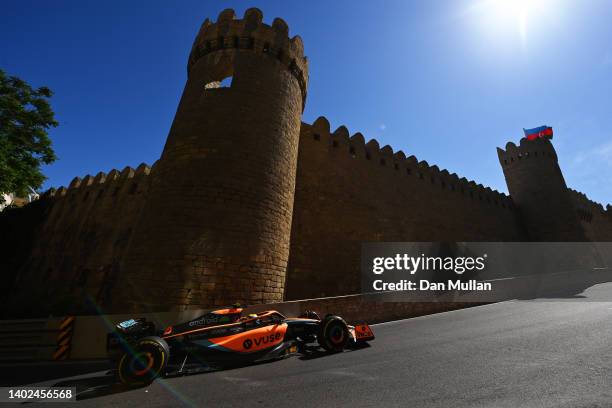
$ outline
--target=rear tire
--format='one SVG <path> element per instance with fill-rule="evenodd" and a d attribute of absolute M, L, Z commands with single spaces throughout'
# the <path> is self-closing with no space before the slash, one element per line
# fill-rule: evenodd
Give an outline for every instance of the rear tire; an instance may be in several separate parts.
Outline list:
<path fill-rule="evenodd" d="M 158 377 L 164 373 L 169 357 L 169 348 L 165 340 L 158 337 L 146 337 L 141 339 L 127 352 L 120 359 L 117 372 L 120 380 L 123 384 L 132 386 L 143 385 L 147 385 L 151 383 Z"/>
<path fill-rule="evenodd" d="M 331 315 L 327 315 L 320 323 L 318 337 L 317 335 L 318 342 L 327 352 L 340 352 L 345 348 L 349 340 L 349 332 L 347 323 L 340 317 Z"/>

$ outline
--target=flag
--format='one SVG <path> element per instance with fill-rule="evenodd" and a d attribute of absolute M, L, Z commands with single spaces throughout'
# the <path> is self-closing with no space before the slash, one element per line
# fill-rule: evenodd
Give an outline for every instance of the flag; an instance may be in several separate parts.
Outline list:
<path fill-rule="evenodd" d="M 530 140 L 534 140 L 538 138 L 546 138 L 553 139 L 553 131 L 552 127 L 546 126 L 541 126 L 536 128 L 530 129 L 523 129 L 526 139 Z"/>

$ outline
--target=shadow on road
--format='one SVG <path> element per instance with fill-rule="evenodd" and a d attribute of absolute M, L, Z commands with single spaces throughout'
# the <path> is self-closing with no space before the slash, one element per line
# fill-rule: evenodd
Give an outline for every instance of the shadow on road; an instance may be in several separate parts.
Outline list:
<path fill-rule="evenodd" d="M 104 374 L 95 376 L 73 378 L 57 382 L 52 385 L 54 387 L 76 387 L 76 400 L 90 399 L 147 387 L 148 386 L 127 386 L 120 383 L 114 370 L 108 370 Z M 217 371 L 229 371 L 239 369 L 250 365 L 273 364 L 278 360 L 270 360 L 252 364 L 227 366 L 227 367 L 215 369 L 206 368 L 201 370 L 188 370 L 186 373 L 169 375 L 164 378 L 172 378 L 204 374 Z M 308 360 L 315 359 L 332 355 L 316 346 L 311 346 L 304 349 L 297 357 L 301 360 Z M 371 347 L 366 343 L 362 343 L 345 350 L 343 353 L 349 353 Z M 95 371 L 91 370 L 88 372 L 92 373 Z"/>
<path fill-rule="evenodd" d="M 309 346 L 305 347 L 300 357 L 297 357 L 301 360 L 310 360 L 328 356 L 331 354 L 316 346 Z M 371 347 L 369 343 L 357 343 L 357 344 L 348 348 L 343 351 L 343 353 L 348 353 Z"/>
<path fill-rule="evenodd" d="M 21 386 L 36 383 L 57 380 L 64 378 L 96 373 L 102 371 L 108 370 L 112 367 L 109 362 L 104 360 L 88 361 L 87 362 L 79 361 L 53 362 L 17 363 L 0 364 L 0 384 L 3 386 Z"/>
<path fill-rule="evenodd" d="M 574 277 L 561 279 L 551 282 L 540 282 L 528 290 L 521 296 L 516 297 L 519 300 L 574 300 L 581 299 L 589 301 L 612 301 L 609 294 L 605 292 L 601 295 L 597 289 L 597 285 L 610 282 L 611 278 L 598 276 L 594 274 L 584 273 L 578 274 Z"/>
<path fill-rule="evenodd" d="M 76 387 L 76 399 L 79 400 L 100 397 L 107 395 L 114 394 L 145 387 L 146 386 L 133 386 L 131 387 L 121 384 L 117 379 L 113 372 L 109 372 L 104 375 L 100 376 L 75 379 L 63 381 L 53 384 L 53 387 Z"/>

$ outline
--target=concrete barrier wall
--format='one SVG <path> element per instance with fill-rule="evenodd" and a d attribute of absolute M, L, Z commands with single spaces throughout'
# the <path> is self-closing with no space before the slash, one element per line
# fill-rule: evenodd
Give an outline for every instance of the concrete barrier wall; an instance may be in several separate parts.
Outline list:
<path fill-rule="evenodd" d="M 569 271 L 550 274 L 534 275 L 494 280 L 494 297 L 489 298 L 483 297 L 481 302 L 474 301 L 475 297 L 468 294 L 460 296 L 455 292 L 445 293 L 424 302 L 398 302 L 395 293 L 388 292 L 384 293 L 350 295 L 322 298 L 291 301 L 279 303 L 254 305 L 246 308 L 245 313 L 254 313 L 272 309 L 277 310 L 287 316 L 297 316 L 308 310 L 314 310 L 322 316 L 329 313 L 340 315 L 346 319 L 349 324 L 361 322 L 376 323 L 431 314 L 480 305 L 491 302 L 514 299 L 526 299 L 545 298 L 549 296 L 566 296 L 581 292 L 588 287 L 597 283 L 612 281 L 612 271 L 606 269 L 591 272 L 579 271 Z M 70 359 L 82 359 L 105 358 L 106 333 L 110 332 L 117 323 L 135 317 L 144 317 L 156 323 L 157 327 L 162 328 L 198 317 L 206 311 L 198 309 L 188 311 L 131 315 L 84 316 L 77 319 Z"/>
<path fill-rule="evenodd" d="M 594 284 L 612 281 L 612 271 L 607 269 L 588 272 L 571 271 L 552 274 L 527 276 L 495 280 L 495 299 L 485 299 L 481 302 L 464 301 L 465 296 L 458 296 L 456 292 L 443 294 L 426 302 L 396 302 L 395 293 L 362 294 L 292 301 L 279 303 L 254 305 L 246 308 L 245 313 L 254 313 L 266 310 L 274 309 L 288 316 L 297 316 L 307 310 L 314 310 L 322 316 L 328 313 L 340 315 L 350 323 L 364 322 L 375 323 L 419 316 L 474 306 L 489 302 L 513 299 L 530 299 L 562 295 L 570 298 L 573 292 L 577 293 Z M 131 318 L 142 317 L 154 322 L 159 329 L 198 317 L 206 311 L 199 309 L 183 311 L 129 315 L 78 316 L 75 321 L 69 356 L 70 360 L 100 359 L 106 357 L 106 335 L 114 329 L 117 323 Z M 39 329 L 38 339 L 43 338 L 49 327 L 57 327 L 60 319 L 36 320 L 38 329 L 32 327 L 30 335 Z M 0 321 L 0 335 L 10 332 L 9 328 L 27 327 L 29 321 Z M 38 340 L 31 344 L 40 344 L 40 351 L 36 356 L 29 352 L 33 359 L 51 359 L 44 341 Z M 19 340 L 6 345 L 15 347 Z M 4 345 L 0 337 L 0 348 Z"/>
<path fill-rule="evenodd" d="M 0 362 L 14 362 L 29 361 L 52 360 L 57 348 L 57 340 L 63 318 L 50 318 L 48 319 L 6 320 L 0 321 Z"/>

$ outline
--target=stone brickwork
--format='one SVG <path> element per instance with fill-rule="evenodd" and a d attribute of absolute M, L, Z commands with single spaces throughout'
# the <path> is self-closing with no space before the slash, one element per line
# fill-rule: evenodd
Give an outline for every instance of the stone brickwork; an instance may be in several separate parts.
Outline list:
<path fill-rule="evenodd" d="M 572 201 L 582 228 L 586 236 L 587 240 L 592 241 L 612 242 L 612 230 L 610 227 L 612 219 L 612 208 L 609 204 L 606 210 L 601 204 L 588 199 L 586 195 L 570 188 L 568 191 Z"/>
<path fill-rule="evenodd" d="M 152 175 L 149 196 L 135 230 L 128 254 L 122 267 L 119 290 L 112 307 L 122 309 L 156 309 L 172 304 L 200 304 L 204 298 L 211 305 L 227 304 L 228 300 L 250 303 L 262 303 L 282 300 L 288 259 L 301 117 L 306 95 L 307 66 L 300 37 L 288 38 L 288 26 L 278 17 L 271 26 L 263 24 L 260 10 L 249 9 L 242 20 L 235 19 L 233 10 L 223 11 L 215 24 L 205 21 L 193 45 L 188 65 L 188 79 L 164 151 Z M 216 87 L 219 82 L 232 76 L 230 87 Z M 169 203 L 167 196 L 176 198 Z"/>
<path fill-rule="evenodd" d="M 343 125 L 331 133 L 328 121 L 321 117 L 312 126 L 303 124 L 300 142 L 295 206 L 290 263 L 288 273 L 287 299 L 296 299 L 337 295 L 358 292 L 360 282 L 360 254 L 362 242 L 385 241 L 520 241 L 524 238 L 513 202 L 508 196 L 430 165 L 411 156 L 407 158 L 402 151 L 394 152 L 390 146 L 380 148 L 377 140 L 366 142 L 360 132 L 349 137 L 349 131 Z"/>
<path fill-rule="evenodd" d="M 100 172 L 95 176 L 75 177 L 68 187 L 48 191 L 41 199 L 29 206 L 23 207 L 25 212 L 36 208 L 36 213 L 28 215 L 30 219 L 36 219 L 35 223 L 22 223 L 13 227 L 24 238 L 9 242 L 3 242 L 2 271 L 11 284 L 7 290 L 9 295 L 7 313 L 36 314 L 45 316 L 51 313 L 58 315 L 71 308 L 96 312 L 96 306 L 106 304 L 110 298 L 111 291 L 118 277 L 119 263 L 125 253 L 132 232 L 133 222 L 140 212 L 148 189 L 149 166 L 142 164 L 136 169 L 127 167 L 121 171 L 113 170 L 107 174 Z M 0 219 L 0 230 L 14 217 L 20 209 L 7 212 Z"/>
<path fill-rule="evenodd" d="M 381 148 L 377 140 L 366 141 L 359 132 L 351 136 L 343 125 L 332 132 L 325 117 L 308 124 L 300 122 L 307 93 L 308 67 L 300 37 L 290 37 L 287 25 L 281 18 L 265 25 L 261 11 L 250 8 L 240 20 L 231 9 L 223 11 L 215 22 L 205 21 L 196 37 L 187 64 L 188 78 L 163 152 L 156 164 L 75 179 L 68 188 L 52 191 L 25 208 L 4 211 L 0 217 L 0 243 L 4 315 L 12 317 L 70 313 L 156 311 L 215 306 L 238 301 L 251 304 L 357 293 L 361 242 L 378 241 L 612 241 L 612 207 L 605 208 L 566 186 L 550 141 L 511 143 L 497 152 L 510 192 L 510 197 L 386 146 Z M 418 305 L 382 305 L 381 312 L 404 316 Z M 371 307 L 352 302 L 350 307 Z"/>
<path fill-rule="evenodd" d="M 518 147 L 510 141 L 506 146 L 506 150 L 498 148 L 498 155 L 510 193 L 517 206 L 521 208 L 524 223 L 529 226 L 528 231 L 529 238 L 534 241 L 582 241 L 586 240 L 583 228 L 580 225 L 577 212 L 558 164 L 557 156 L 552 144 L 548 139 L 537 139 L 533 141 L 523 139 Z"/>

